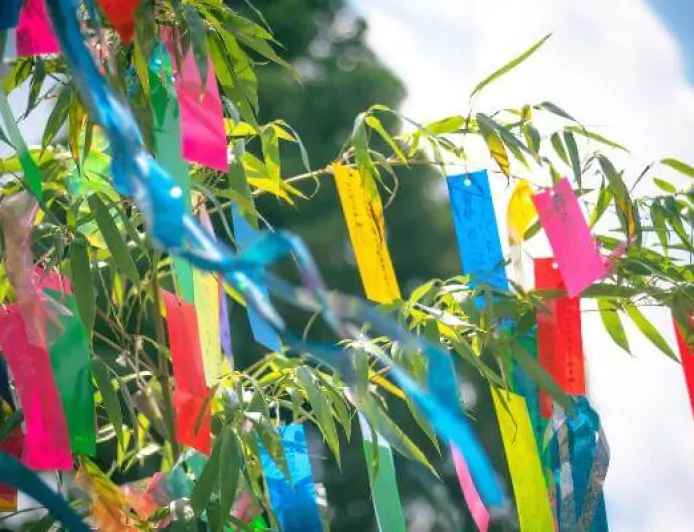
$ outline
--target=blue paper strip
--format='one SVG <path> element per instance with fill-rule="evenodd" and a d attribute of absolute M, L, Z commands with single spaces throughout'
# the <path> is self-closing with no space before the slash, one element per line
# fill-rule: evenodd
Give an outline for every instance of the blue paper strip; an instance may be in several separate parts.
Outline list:
<path fill-rule="evenodd" d="M 269 323 L 253 308 L 249 306 L 247 308 L 249 321 L 255 340 L 275 353 L 281 351 L 281 343 L 278 335 Z M 234 229 L 234 234 L 237 244 L 242 249 L 250 248 L 260 235 L 246 220 L 241 213 L 236 204 L 232 204 L 232 218 Z M 258 287 L 264 299 L 268 299 L 268 292 L 266 287 L 258 283 Z"/>
<path fill-rule="evenodd" d="M 20 11 L 22 6 L 22 0 L 0 0 L 0 31 L 2 31 L 14 28 L 18 25 Z"/>
<path fill-rule="evenodd" d="M 322 526 L 316 499 L 316 495 L 303 425 L 299 424 L 294 424 L 279 428 L 280 436 L 286 457 L 291 483 L 284 475 L 279 467 L 265 449 L 261 448 L 261 460 L 269 495 L 272 510 L 279 522 L 282 532 L 322 532 Z"/>
<path fill-rule="evenodd" d="M 464 273 L 472 276 L 472 287 L 478 283 L 485 283 L 499 289 L 508 290 L 508 283 L 495 213 L 486 169 L 473 173 L 450 176 L 447 179 L 455 230 Z"/>

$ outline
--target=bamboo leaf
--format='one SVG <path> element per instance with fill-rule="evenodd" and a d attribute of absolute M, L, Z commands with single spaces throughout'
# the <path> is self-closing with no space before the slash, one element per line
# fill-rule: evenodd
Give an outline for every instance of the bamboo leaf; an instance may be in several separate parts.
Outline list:
<path fill-rule="evenodd" d="M 561 138 L 558 133 L 553 133 L 550 138 L 551 143 L 554 149 L 557 154 L 565 164 L 570 165 L 569 160 L 562 142 Z"/>
<path fill-rule="evenodd" d="M 546 101 L 534 106 L 535 109 L 539 109 L 547 111 L 558 116 L 574 122 L 578 122 L 575 118 L 566 112 L 561 108 L 553 103 L 548 101 Z"/>
<path fill-rule="evenodd" d="M 102 402 L 108 417 L 114 428 L 118 444 L 123 448 L 123 421 L 121 407 L 118 397 L 106 366 L 100 359 L 95 359 L 92 367 L 92 371 L 97 388 L 101 394 L 102 398 Z"/>
<path fill-rule="evenodd" d="M 91 338 L 95 319 L 95 295 L 88 248 L 84 242 L 80 239 L 75 239 L 70 246 L 69 255 L 72 286 L 81 318 L 90 339 Z"/>
<path fill-rule="evenodd" d="M 307 367 L 300 367 L 297 371 L 297 377 L 298 381 L 305 390 L 319 424 L 319 427 L 334 455 L 339 465 L 340 462 L 340 451 L 339 440 L 334 420 L 332 416 L 330 404 L 316 382 L 314 377 Z"/>
<path fill-rule="evenodd" d="M 617 310 L 607 299 L 598 299 L 597 302 L 600 315 L 606 330 L 616 344 L 626 351 L 629 354 L 630 350 L 627 337 Z"/>
<path fill-rule="evenodd" d="M 580 189 L 582 178 L 580 159 L 576 142 L 574 135 L 569 131 L 565 131 L 563 137 L 568 153 L 575 180 Z"/>
<path fill-rule="evenodd" d="M 212 452 L 194 486 L 190 499 L 191 506 L 197 516 L 201 515 L 205 510 L 220 477 L 220 469 L 221 457 L 223 446 L 223 438 L 218 436 L 214 443 Z"/>
<path fill-rule="evenodd" d="M 372 115 L 367 115 L 365 119 L 366 124 L 377 132 L 388 145 L 400 161 L 405 162 L 407 160 L 404 154 L 391 135 L 387 132 L 378 118 Z"/>
<path fill-rule="evenodd" d="M 42 143 L 42 151 L 44 151 L 53 140 L 67 120 L 70 104 L 74 90 L 70 84 L 63 88 L 48 118 L 43 132 Z"/>
<path fill-rule="evenodd" d="M 224 525 L 228 521 L 232 506 L 234 502 L 239 481 L 240 472 L 239 449 L 236 437 L 231 427 L 227 425 L 223 429 L 221 437 L 222 439 L 219 475 L 220 485 L 220 521 L 218 530 L 224 530 Z"/>
<path fill-rule="evenodd" d="M 628 315 L 639 329 L 655 346 L 672 359 L 677 360 L 677 357 L 667 342 L 657 329 L 641 312 L 636 306 L 627 306 L 626 311 Z"/>
<path fill-rule="evenodd" d="M 630 153 L 629 150 L 622 145 L 603 136 L 594 132 L 588 130 L 582 127 L 574 126 L 568 126 L 564 129 L 566 130 L 592 140 L 593 140 L 611 147 L 617 149 Z"/>
<path fill-rule="evenodd" d="M 262 132 L 261 137 L 263 156 L 268 178 L 273 181 L 281 181 L 281 165 L 279 149 L 279 140 L 273 127 L 265 127 Z"/>
<path fill-rule="evenodd" d="M 494 121 L 482 113 L 478 113 L 476 118 L 478 123 L 479 130 L 485 141 L 492 157 L 495 161 L 504 175 L 510 178 L 510 164 L 508 154 L 504 145 L 495 127 Z"/>
<path fill-rule="evenodd" d="M 673 158 L 667 158 L 662 160 L 661 159 L 661 163 L 689 177 L 694 178 L 694 167 L 691 166 L 683 162 Z"/>
<path fill-rule="evenodd" d="M 521 54 L 503 66 L 481 81 L 473 90 L 471 94 L 472 98 L 488 85 L 515 68 L 530 57 L 550 38 L 551 33 L 545 36 Z"/>
<path fill-rule="evenodd" d="M 638 217 L 638 212 L 630 197 L 629 191 L 620 173 L 618 173 L 610 160 L 600 153 L 598 160 L 603 173 L 608 180 L 610 189 L 613 195 L 621 223 L 628 240 L 640 240 L 640 221 Z"/>

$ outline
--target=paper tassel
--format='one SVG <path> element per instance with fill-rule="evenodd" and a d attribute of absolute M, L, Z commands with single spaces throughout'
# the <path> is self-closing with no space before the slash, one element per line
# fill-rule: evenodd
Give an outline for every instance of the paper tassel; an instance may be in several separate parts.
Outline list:
<path fill-rule="evenodd" d="M 363 440 L 364 451 L 369 477 L 372 495 L 378 526 L 380 532 L 406 532 L 405 520 L 398 489 L 391 447 L 383 437 L 376 432 L 376 442 L 373 441 L 373 434 L 372 430 L 363 416 L 359 413 L 359 419 Z M 372 463 L 378 463 L 378 470 L 374 473 Z"/>
<path fill-rule="evenodd" d="M 581 333 L 580 299 L 563 297 L 544 302 L 549 312 L 540 310 L 536 312 L 538 331 L 538 351 L 540 364 L 557 382 L 568 395 L 586 395 L 585 365 Z M 535 282 L 537 290 L 563 290 L 564 286 L 561 275 L 553 258 L 535 259 Z M 545 392 L 541 392 L 541 410 L 543 417 L 548 418 L 552 411 L 551 399 Z"/>
<path fill-rule="evenodd" d="M 385 236 L 386 232 L 382 205 L 375 183 L 369 181 L 357 171 L 336 163 L 332 167 L 341 204 L 360 275 L 367 298 L 378 303 L 389 303 L 402 297 L 396 278 Z"/>
<path fill-rule="evenodd" d="M 204 85 L 191 47 L 184 55 L 180 49 L 178 54 L 174 54 L 174 39 L 170 28 L 165 28 L 163 38 L 170 55 L 174 72 L 174 82 L 179 103 L 182 135 L 182 153 L 185 160 L 204 165 L 219 171 L 226 172 L 228 168 L 227 151 L 227 142 L 222 103 L 219 93 L 214 66 L 210 58 L 207 59 L 207 78 Z M 182 56 L 182 65 L 176 65 L 173 58 Z"/>
<path fill-rule="evenodd" d="M 553 518 L 536 443 L 525 400 L 521 396 L 508 392 L 498 390 L 492 387 L 492 395 L 508 463 L 519 520 L 519 529 L 523 531 L 554 532 Z"/>
<path fill-rule="evenodd" d="M 202 360 L 195 307 L 164 290 L 162 294 L 167 313 L 167 322 L 174 378 L 174 404 L 176 412 L 176 434 L 179 441 L 209 456 L 211 443 L 211 418 L 209 406 L 205 407 L 205 402 L 210 391 L 206 383 Z"/>
<path fill-rule="evenodd" d="M 261 462 L 265 478 L 272 510 L 276 516 L 283 532 L 322 532 L 323 529 L 316 500 L 316 495 L 303 425 L 299 424 L 292 424 L 278 429 L 280 433 L 281 441 L 284 451 L 291 480 L 287 479 L 282 471 L 265 449 L 261 447 Z"/>
<path fill-rule="evenodd" d="M 675 319 L 673 317 L 673 321 L 675 328 L 676 336 L 680 354 L 680 358 L 692 409 L 694 413 L 694 356 L 688 346 L 685 337 Z M 692 325 L 694 325 L 694 319 L 690 318 L 692 321 Z"/>
<path fill-rule="evenodd" d="M 568 179 L 564 177 L 550 190 L 535 195 L 534 200 L 538 215 L 551 246 L 569 296 L 575 297 L 592 284 L 603 277 L 607 271 L 607 265 L 598 251 L 596 242 L 581 211 L 577 198 Z"/>
<path fill-rule="evenodd" d="M 45 0 L 24 0 L 24 6 L 20 13 L 16 34 L 17 42 L 17 52 L 20 57 L 26 57 L 38 55 L 51 55 L 60 53 L 60 46 L 52 28 L 50 20 L 48 16 L 45 4 Z"/>

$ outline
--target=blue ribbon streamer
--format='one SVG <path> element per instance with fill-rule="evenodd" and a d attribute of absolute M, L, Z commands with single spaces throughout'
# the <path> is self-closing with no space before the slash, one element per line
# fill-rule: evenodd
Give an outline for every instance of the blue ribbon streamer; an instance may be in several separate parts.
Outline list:
<path fill-rule="evenodd" d="M 419 350 L 427 358 L 436 353 L 437 347 L 413 336 L 389 317 L 358 299 L 328 292 L 310 255 L 299 239 L 285 232 L 263 234 L 241 254 L 236 255 L 223 243 L 214 239 L 187 211 L 182 190 L 145 149 L 139 130 L 130 110 L 110 88 L 98 70 L 80 32 L 78 0 L 46 0 L 53 25 L 71 71 L 72 80 L 93 120 L 101 125 L 110 142 L 114 185 L 121 194 L 133 197 L 144 216 L 154 241 L 172 254 L 186 258 L 201 269 L 216 271 L 243 296 L 247 303 L 262 316 L 291 347 L 304 347 L 289 330 L 261 288 L 265 285 L 271 294 L 301 309 L 319 312 L 340 338 L 369 339 L 360 329 L 364 323 L 406 348 Z M 409 393 L 417 406 L 425 413 L 440 436 L 455 445 L 466 456 L 472 476 L 480 486 L 480 497 L 493 512 L 504 513 L 508 511 L 508 505 L 492 467 L 459 407 L 453 408 L 425 391 L 382 350 L 374 347 L 370 353 L 392 369 L 391 374 L 396 384 Z M 297 262 L 304 286 L 296 287 L 262 270 L 268 265 L 291 254 Z M 306 343 L 312 355 L 331 365 L 335 362 L 334 352 Z M 96 12 L 93 0 L 84 0 L 87 10 L 93 17 Z"/>
<path fill-rule="evenodd" d="M 299 424 L 292 424 L 278 429 L 286 458 L 290 479 L 287 479 L 280 468 L 265 449 L 261 447 L 261 460 L 272 509 L 276 516 L 283 532 L 322 532 L 323 528 L 321 522 L 303 425 Z"/>

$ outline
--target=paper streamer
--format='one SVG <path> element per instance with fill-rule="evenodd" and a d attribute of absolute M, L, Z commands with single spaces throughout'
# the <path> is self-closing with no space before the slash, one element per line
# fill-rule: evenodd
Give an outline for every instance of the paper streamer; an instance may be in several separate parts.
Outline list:
<path fill-rule="evenodd" d="M 525 399 L 538 448 L 538 453 L 542 454 L 541 444 L 544 435 L 545 423 L 541 414 L 541 399 L 540 388 L 535 380 L 526 373 L 520 365 L 514 363 L 513 368 L 513 387 L 514 391 Z M 523 336 L 517 337 L 517 340 L 521 345 L 534 359 L 538 360 L 537 335 L 537 328 L 535 327 Z"/>
<path fill-rule="evenodd" d="M 129 44 L 133 38 L 135 27 L 135 15 L 141 0 L 98 0 L 99 4 L 114 27 L 119 34 L 124 44 Z"/>
<path fill-rule="evenodd" d="M 56 383 L 52 373 L 49 355 L 45 348 L 35 346 L 30 344 L 19 308 L 15 305 L 9 305 L 0 312 L 0 345 L 13 377 L 20 405 L 24 415 L 26 432 L 23 462 L 29 467 L 36 470 L 72 470 L 72 461 L 70 443 L 66 421 Z"/>
<path fill-rule="evenodd" d="M 454 225 L 464 273 L 472 277 L 472 287 L 481 282 L 503 290 L 508 290 L 508 282 L 505 270 L 505 263 L 500 241 L 494 208 L 486 169 L 478 172 L 451 176 L 447 178 L 451 207 L 453 211 Z"/>
<path fill-rule="evenodd" d="M 221 344 L 222 350 L 229 364 L 230 369 L 234 368 L 230 320 L 228 303 L 223 284 L 220 280 L 219 285 L 219 293 L 220 311 L 219 316 L 220 326 Z"/>
<path fill-rule="evenodd" d="M 268 322 L 252 307 L 247 307 L 248 316 L 252 332 L 256 341 L 274 352 L 281 352 L 281 343 L 278 335 Z M 259 237 L 259 232 L 246 220 L 237 206 L 233 203 L 232 208 L 232 217 L 235 239 L 237 244 L 241 250 L 245 249 L 253 245 Z M 262 297 L 269 298 L 267 288 L 260 284 L 258 288 Z"/>
<path fill-rule="evenodd" d="M 551 472 L 549 479 L 550 486 L 555 494 L 556 522 L 556 531 L 561 532 L 585 531 L 590 532 L 606 532 L 608 527 L 603 488 L 608 468 L 610 455 L 609 446 L 598 416 L 584 396 L 571 396 L 575 412 L 568 417 L 563 410 L 556 405 L 545 438 L 545 456 Z"/>
<path fill-rule="evenodd" d="M 17 42 L 17 52 L 20 57 L 26 57 L 38 55 L 60 54 L 60 47 L 57 39 L 53 31 L 46 9 L 45 0 L 24 0 L 24 6 L 20 13 L 16 34 Z"/>
<path fill-rule="evenodd" d="M 0 453 L 0 478 L 32 498 L 45 508 L 55 517 L 71 532 L 89 532 L 89 528 L 85 525 L 79 517 L 62 498 L 48 487 L 39 477 L 16 460 L 4 453 Z"/>
<path fill-rule="evenodd" d="M 537 213 L 533 201 L 533 193 L 528 181 L 524 179 L 520 179 L 515 186 L 508 205 L 507 213 L 508 235 L 511 244 L 518 245 L 522 243 L 525 239 L 525 234 L 537 217 Z"/>
<path fill-rule="evenodd" d="M 91 456 L 96 456 L 96 427 L 94 397 L 89 342 L 87 332 L 80 318 L 79 311 L 75 297 L 71 295 L 62 301 L 72 315 L 62 317 L 63 332 L 50 347 L 50 355 L 53 372 L 62 401 L 63 409 L 65 414 L 73 453 Z M 46 291 L 55 300 L 63 299 L 58 291 Z"/>
<path fill-rule="evenodd" d="M 3 0 L 0 3 L 0 31 L 3 31 L 14 28 L 18 25 L 20 12 L 23 0 Z"/>
<path fill-rule="evenodd" d="M 279 522 L 282 532 L 322 532 L 323 528 L 316 499 L 316 493 L 311 470 L 304 428 L 300 423 L 278 428 L 286 457 L 287 465 L 291 480 L 287 479 L 280 468 L 265 449 L 261 447 L 261 462 L 268 491 L 272 510 Z"/>
<path fill-rule="evenodd" d="M 673 316 L 673 321 L 675 329 L 677 342 L 679 349 L 682 367 L 693 413 L 694 413 L 694 356 L 688 346 L 685 337 Z M 690 317 L 693 326 L 694 324 L 694 318 Z"/>
<path fill-rule="evenodd" d="M 563 177 L 552 189 L 534 195 L 534 202 L 541 222 L 551 246 L 569 296 L 575 297 L 592 284 L 603 277 L 607 271 L 607 265 L 598 251 L 596 242 L 581 211 L 577 198 L 568 179 Z"/>
<path fill-rule="evenodd" d="M 170 55 L 174 72 L 174 82 L 179 101 L 182 135 L 182 153 L 185 160 L 204 165 L 219 171 L 226 172 L 228 168 L 226 134 L 223 109 L 218 87 L 213 63 L 208 56 L 207 79 L 204 87 L 191 46 L 184 55 L 179 49 L 179 57 L 183 58 L 179 69 L 173 58 L 176 58 L 173 36 L 170 29 L 165 28 L 163 37 Z"/>
<path fill-rule="evenodd" d="M 176 434 L 179 441 L 209 456 L 211 443 L 211 417 L 209 405 L 202 411 L 206 399 L 210 391 L 206 383 L 202 360 L 195 307 L 168 292 L 162 290 L 162 296 L 167 310 L 167 322 L 174 378 L 174 404 L 176 412 Z M 195 428 L 201 418 L 198 432 Z"/>
<path fill-rule="evenodd" d="M 510 471 L 514 495 L 518 512 L 519 526 L 520 531 L 547 532 L 554 532 L 553 518 L 536 443 L 525 400 L 520 396 L 510 392 L 500 391 L 492 386 L 492 395 Z"/>
<path fill-rule="evenodd" d="M 540 364 L 557 382 L 568 395 L 586 395 L 585 365 L 581 333 L 580 299 L 563 297 L 544 302 L 549 312 L 537 311 L 536 315 L 538 331 L 538 352 Z M 535 274 L 535 282 L 537 290 L 564 290 L 564 282 L 553 258 L 543 258 L 534 260 Z M 541 395 L 541 415 L 546 418 L 551 417 L 552 407 L 551 398 L 542 390 Z"/>
<path fill-rule="evenodd" d="M 378 526 L 380 532 L 406 532 L 405 519 L 400 499 L 391 447 L 383 437 L 376 432 L 376 442 L 373 441 L 373 431 L 363 416 L 359 413 L 359 419 L 363 440 L 364 451 L 369 476 L 372 495 Z M 373 463 L 377 463 L 377 471 L 373 472 Z"/>
<path fill-rule="evenodd" d="M 150 79 L 151 87 L 150 102 L 153 112 L 155 151 L 157 159 L 183 190 L 183 194 L 187 199 L 186 205 L 190 208 L 190 179 L 188 165 L 183 159 L 182 150 L 182 137 L 180 121 L 180 110 L 173 86 L 173 79 L 169 57 L 163 45 L 154 49 L 152 59 L 150 63 Z M 193 268 L 187 259 L 175 256 L 173 260 L 178 295 L 189 303 L 194 304 Z"/>
<path fill-rule="evenodd" d="M 333 169 L 337 189 L 362 282 L 367 298 L 378 303 L 389 303 L 402 297 L 400 292 L 386 241 L 386 232 L 382 204 L 374 183 L 367 182 L 366 178 L 357 171 L 335 162 Z"/>

